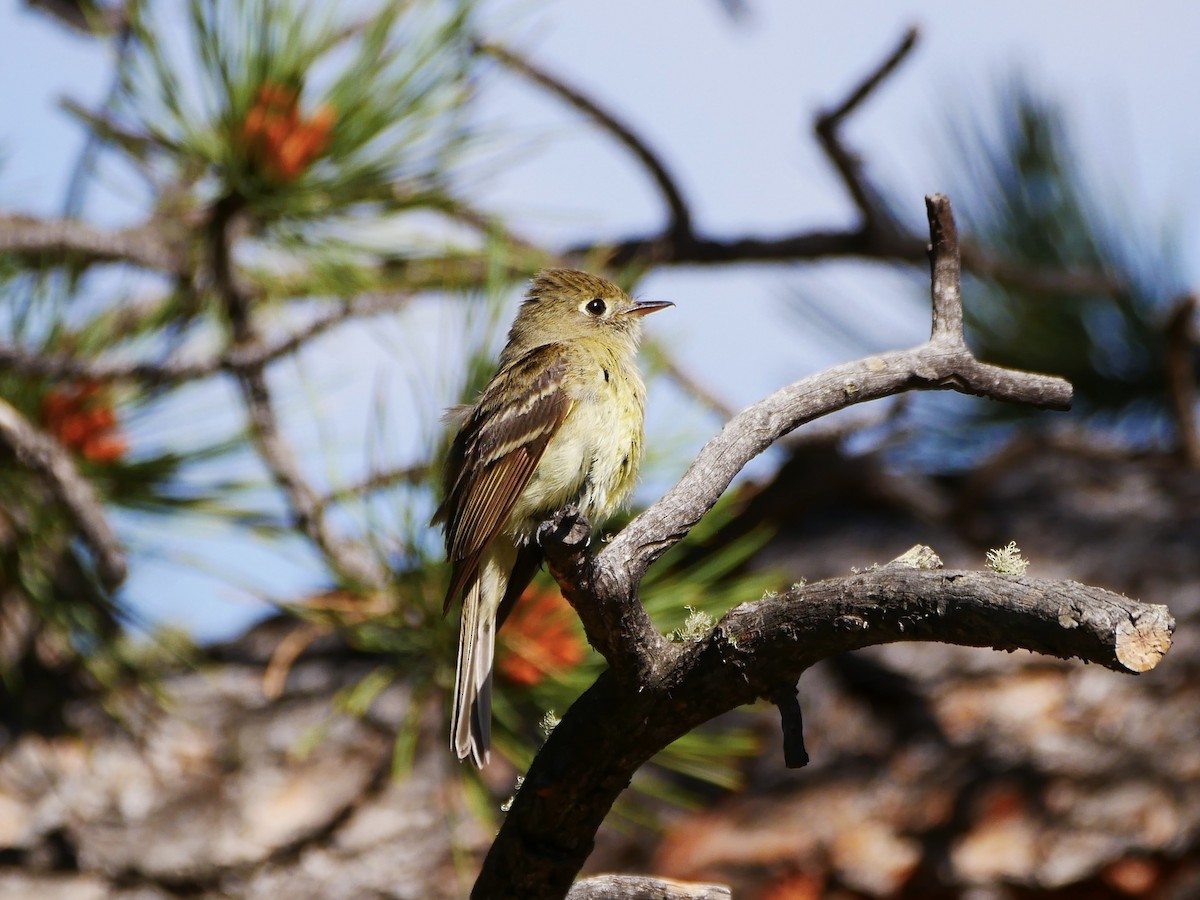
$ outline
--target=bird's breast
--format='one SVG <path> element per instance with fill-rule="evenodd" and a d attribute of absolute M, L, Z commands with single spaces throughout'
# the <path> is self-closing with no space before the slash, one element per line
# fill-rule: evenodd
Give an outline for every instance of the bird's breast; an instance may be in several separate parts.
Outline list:
<path fill-rule="evenodd" d="M 529 539 L 539 523 L 559 509 L 574 502 L 592 525 L 599 525 L 624 504 L 632 490 L 642 456 L 644 409 L 644 386 L 635 367 L 614 358 L 601 358 L 579 369 L 568 388 L 572 401 L 571 410 L 550 442 L 510 518 L 510 528 L 520 539 Z"/>

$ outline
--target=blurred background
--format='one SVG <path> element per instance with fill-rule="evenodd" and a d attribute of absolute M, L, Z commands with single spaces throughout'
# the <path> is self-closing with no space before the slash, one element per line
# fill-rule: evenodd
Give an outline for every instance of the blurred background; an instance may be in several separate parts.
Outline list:
<path fill-rule="evenodd" d="M 605 827 L 589 867 L 724 882 L 747 898 L 1200 897 L 1200 650 L 1190 632 L 1200 610 L 1200 443 L 1195 424 L 1195 288 L 1200 245 L 1200 117 L 1193 108 L 1200 10 L 1170 2 L 1153 17 L 1113 3 L 971 8 L 955 3 L 824 5 L 728 0 L 677 6 L 615 2 L 194 0 L 185 4 L 29 0 L 0 10 L 0 349 L 0 894 L 17 897 L 462 897 L 541 735 L 603 668 L 550 579 L 537 580 L 499 639 L 496 761 L 483 775 L 457 767 L 443 747 L 457 633 L 440 612 L 445 580 L 439 533 L 430 529 L 446 407 L 470 399 L 488 376 L 527 277 L 543 265 L 603 270 L 640 296 L 677 303 L 648 327 L 649 454 L 636 505 L 652 502 L 729 415 L 780 386 L 835 363 L 922 342 L 930 329 L 923 195 L 947 192 L 963 235 L 968 340 L 981 359 L 1070 378 L 1077 392 L 1071 413 L 1038 413 L 953 394 L 910 395 L 813 423 L 756 461 L 691 537 L 652 570 L 643 598 L 664 632 L 801 580 L 845 574 L 927 542 L 952 566 L 980 568 L 987 550 L 1017 541 L 1035 574 L 1086 581 L 1171 607 L 1180 627 L 1164 664 L 1136 680 L 1025 654 L 903 644 L 827 661 L 800 681 L 812 765 L 785 770 L 774 708 L 741 710 L 676 743 L 643 769 Z"/>

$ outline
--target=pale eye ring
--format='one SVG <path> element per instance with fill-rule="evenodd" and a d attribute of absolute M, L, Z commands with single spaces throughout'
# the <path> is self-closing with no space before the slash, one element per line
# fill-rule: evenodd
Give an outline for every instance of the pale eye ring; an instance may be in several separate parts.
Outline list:
<path fill-rule="evenodd" d="M 595 298 L 588 302 L 585 308 L 590 315 L 598 317 L 602 315 L 606 312 L 607 308 L 605 301 L 600 298 Z"/>

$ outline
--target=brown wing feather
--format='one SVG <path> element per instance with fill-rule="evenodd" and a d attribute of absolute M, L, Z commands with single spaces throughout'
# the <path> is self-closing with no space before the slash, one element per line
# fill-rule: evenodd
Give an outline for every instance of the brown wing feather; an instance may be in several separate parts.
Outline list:
<path fill-rule="evenodd" d="M 566 370 L 565 348 L 553 344 L 539 347 L 509 364 L 492 379 L 451 447 L 446 470 L 446 498 L 435 519 L 445 520 L 447 554 L 453 569 L 444 609 L 461 594 L 476 576 L 484 553 L 506 522 L 516 502 L 527 485 L 551 438 L 558 430 L 572 405 L 561 384 Z"/>

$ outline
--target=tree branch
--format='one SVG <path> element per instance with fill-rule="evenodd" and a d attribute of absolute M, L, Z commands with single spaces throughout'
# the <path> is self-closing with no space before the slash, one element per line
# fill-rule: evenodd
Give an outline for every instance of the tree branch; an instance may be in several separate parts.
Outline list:
<path fill-rule="evenodd" d="M 187 276 L 187 266 L 182 252 L 162 238 L 162 229 L 151 224 L 120 230 L 109 230 L 74 219 L 42 219 L 27 215 L 0 215 L 0 253 L 31 261 L 48 260 L 56 262 L 74 261 L 83 263 L 122 262 L 176 276 Z"/>
<path fill-rule="evenodd" d="M 117 587 L 126 577 L 127 565 L 124 549 L 109 524 L 102 506 L 89 481 L 81 475 L 67 452 L 55 441 L 38 430 L 7 402 L 0 398 L 0 442 L 11 450 L 19 463 L 42 478 L 52 494 L 71 518 L 79 535 L 91 552 L 99 579 L 109 589 Z"/>
<path fill-rule="evenodd" d="M 480 51 L 495 58 L 508 67 L 547 89 L 590 118 L 630 151 L 643 165 L 658 188 L 669 210 L 669 220 L 664 233 L 686 243 L 692 233 L 692 219 L 690 211 L 674 178 L 658 155 L 627 125 L 616 116 L 580 91 L 508 50 L 497 45 L 484 43 L 476 45 Z"/>
<path fill-rule="evenodd" d="M 418 484 L 428 478 L 433 470 L 431 463 L 417 463 L 411 465 L 374 473 L 356 483 L 333 490 L 318 500 L 319 508 L 324 509 L 331 505 L 343 503 L 388 488 L 401 484 Z"/>
<path fill-rule="evenodd" d="M 573 262 L 600 259 L 615 269 L 633 264 L 674 265 L 714 265 L 735 262 L 773 262 L 855 257 L 911 263 L 922 260 L 925 246 L 919 237 L 902 231 L 890 218 L 880 195 L 865 176 L 860 158 L 844 145 L 839 128 L 894 73 L 916 45 L 919 31 L 910 27 L 893 50 L 841 103 L 816 117 L 814 131 L 864 220 L 856 229 L 833 231 L 821 230 L 774 236 L 711 237 L 669 228 L 656 234 L 631 236 L 613 241 L 578 243 L 561 254 Z M 1020 289 L 1049 293 L 1067 293 L 1084 291 L 1113 292 L 1121 286 L 1103 273 L 1053 270 L 1033 270 L 993 258 L 977 247 L 962 247 L 962 257 L 971 272 Z"/>
<path fill-rule="evenodd" d="M 594 558 L 587 548 L 588 527 L 571 509 L 561 512 L 539 532 L 550 570 L 581 617 L 588 638 L 611 666 L 568 711 L 536 757 L 476 881 L 473 897 L 562 898 L 590 852 L 596 831 L 638 767 L 671 742 L 719 714 L 764 696 L 779 702 L 791 735 L 790 762 L 800 764 L 804 748 L 797 735 L 798 711 L 782 689 L 820 659 L 869 646 L 907 639 L 1006 649 L 1023 648 L 1066 658 L 1077 657 L 1121 672 L 1140 673 L 1154 667 L 1170 645 L 1174 622 L 1165 607 L 1143 604 L 1103 590 L 1067 582 L 984 573 L 931 571 L 892 565 L 849 577 L 796 587 L 787 594 L 738 605 L 700 641 L 670 644 L 654 627 L 637 595 L 647 567 L 688 533 L 750 459 L 803 422 L 853 404 L 916 389 L 950 389 L 1056 409 L 1070 404 L 1071 387 L 1060 379 L 1005 369 L 976 361 L 963 341 L 958 237 L 948 199 L 935 194 L 927 199 L 933 328 L 929 342 L 911 350 L 882 354 L 797 381 L 738 414 L 704 447 L 678 484 L 630 524 Z"/>
<path fill-rule="evenodd" d="M 728 887 L 712 884 L 686 883 L 675 880 L 636 875 L 613 875 L 609 874 L 590 877 L 576 882 L 567 895 L 567 900 L 727 900 L 733 896 Z"/>
<path fill-rule="evenodd" d="M 669 743 L 713 717 L 769 693 L 770 686 L 794 681 L 816 662 L 837 654 L 895 641 L 930 641 L 1009 650 L 1023 648 L 1066 658 L 1079 658 L 1121 672 L 1143 672 L 1153 667 L 1170 646 L 1174 622 L 1165 607 L 1145 604 L 1099 589 L 1073 583 L 981 572 L 916 570 L 889 566 L 848 577 L 799 586 L 781 595 L 741 605 L 727 614 L 705 638 L 687 646 L 651 680 L 632 689 L 605 673 L 565 714 L 535 759 L 489 853 L 472 896 L 480 898 L 563 898 L 591 849 L 594 833 L 638 767 Z"/>
<path fill-rule="evenodd" d="M 612 573 L 599 570 L 589 550 L 592 527 L 573 507 L 568 507 L 542 526 L 537 536 L 544 549 L 547 568 L 579 615 L 589 642 L 607 661 L 614 676 L 626 684 L 638 684 L 654 678 L 654 672 L 677 653 L 677 649 L 664 638 L 653 625 L 637 594 L 637 581 L 615 577 Z M 612 598 L 613 602 L 599 602 L 600 597 Z"/>
<path fill-rule="evenodd" d="M 341 301 L 335 309 L 324 312 L 286 336 L 270 341 L 256 337 L 251 341 L 231 346 L 225 353 L 195 362 L 178 362 L 112 361 L 82 358 L 69 353 L 39 351 L 19 346 L 0 343 L 0 369 L 15 371 L 27 376 L 60 379 L 89 379 L 108 383 L 128 381 L 154 386 L 186 383 L 216 374 L 265 365 L 298 351 L 311 340 L 352 318 L 371 316 L 394 310 L 411 299 L 411 294 L 390 292 L 360 295 Z"/>
<path fill-rule="evenodd" d="M 930 232 L 930 243 L 928 251 L 931 279 L 932 328 L 930 342 L 965 348 L 961 286 L 961 262 L 957 229 L 948 198 L 940 194 L 926 196 L 926 209 Z"/>
<path fill-rule="evenodd" d="M 283 435 L 276 416 L 265 372 L 266 361 L 253 354 L 259 342 L 249 300 L 238 280 L 231 261 L 230 245 L 233 222 L 241 210 L 241 199 L 231 194 L 214 204 L 208 230 L 210 266 L 214 286 L 224 305 L 232 336 L 232 347 L 227 357 L 229 366 L 237 380 L 248 415 L 250 430 L 260 455 L 287 500 L 296 528 L 309 537 L 340 576 L 359 586 L 378 591 L 386 586 L 386 576 L 359 544 L 341 539 L 329 526 L 322 503 L 304 475 L 298 459 Z"/>
<path fill-rule="evenodd" d="M 919 31 L 913 26 L 907 31 L 894 51 L 836 107 L 819 115 L 814 124 L 814 130 L 823 148 L 839 173 L 843 182 L 863 217 L 863 229 L 880 228 L 887 219 L 886 212 L 877 192 L 868 182 L 863 171 L 861 158 L 849 151 L 841 139 L 839 129 L 844 120 L 861 105 L 876 88 L 893 72 L 915 47 Z"/>
<path fill-rule="evenodd" d="M 1193 361 L 1195 346 L 1193 322 L 1199 299 L 1194 295 L 1187 295 L 1178 299 L 1165 328 L 1167 385 L 1178 434 L 1178 451 L 1191 467 L 1200 469 L 1200 436 L 1196 422 L 1196 401 L 1197 393 Z"/>
<path fill-rule="evenodd" d="M 856 404 L 916 389 L 946 389 L 1052 409 L 1068 409 L 1072 394 L 1070 385 L 1061 379 L 1007 369 L 978 362 L 956 334 L 954 325 L 962 320 L 960 288 L 958 283 L 957 242 L 949 201 L 940 194 L 927 199 L 932 238 L 931 261 L 935 310 L 933 336 L 929 342 L 911 350 L 889 352 L 838 366 L 785 387 L 736 415 L 701 451 L 681 480 L 660 500 L 633 520 L 597 557 L 596 566 L 614 577 L 637 582 L 651 563 L 678 542 L 714 504 L 740 470 L 769 445 L 807 421 Z"/>

